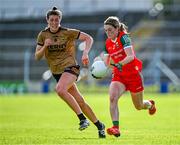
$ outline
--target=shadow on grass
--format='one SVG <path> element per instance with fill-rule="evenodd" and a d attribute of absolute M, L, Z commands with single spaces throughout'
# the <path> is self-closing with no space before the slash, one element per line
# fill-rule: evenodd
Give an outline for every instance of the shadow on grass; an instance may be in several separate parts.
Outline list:
<path fill-rule="evenodd" d="M 121 139 L 119 138 L 121 137 L 114 137 L 110 138 L 112 137 L 108 138 L 110 137 L 106 138 L 108 137 L 104 138 L 99 138 L 93 137 L 95 138 L 91 137 L 78 137 L 80 138 L 74 137 L 65 137 L 62 139 L 73 140 L 108 140 L 106 139 L 111 140 Z"/>

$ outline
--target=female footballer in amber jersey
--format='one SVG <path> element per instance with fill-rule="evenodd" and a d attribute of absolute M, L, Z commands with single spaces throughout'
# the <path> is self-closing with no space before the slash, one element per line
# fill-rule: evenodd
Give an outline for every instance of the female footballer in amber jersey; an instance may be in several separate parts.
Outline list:
<path fill-rule="evenodd" d="M 80 121 L 79 126 L 79 130 L 83 130 L 89 126 L 89 122 L 86 118 L 86 116 L 94 123 L 98 130 L 98 134 L 99 138 L 105 138 L 105 125 L 98 120 L 96 116 L 79 91 L 76 84 L 76 81 L 79 75 L 80 66 L 77 63 L 75 57 L 75 41 L 78 39 L 85 42 L 85 47 L 82 56 L 82 62 L 84 65 L 88 65 L 89 61 L 88 53 L 91 48 L 93 41 L 92 37 L 85 33 L 78 30 L 67 28 L 63 28 L 60 24 L 62 17 L 62 12 L 55 7 L 53 9 L 48 11 L 46 16 L 47 24 L 48 22 L 48 27 L 40 32 L 37 39 L 37 44 L 35 53 L 35 57 L 38 61 L 44 56 L 55 79 L 56 79 L 57 83 L 55 90 L 59 97 L 66 102 L 69 107 L 75 112 Z"/>

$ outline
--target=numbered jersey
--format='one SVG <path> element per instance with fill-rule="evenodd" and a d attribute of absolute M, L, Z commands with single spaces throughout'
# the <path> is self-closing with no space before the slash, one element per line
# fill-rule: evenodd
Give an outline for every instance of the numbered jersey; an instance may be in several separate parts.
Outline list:
<path fill-rule="evenodd" d="M 72 66 L 77 64 L 76 60 L 75 59 L 75 40 L 79 38 L 80 32 L 79 30 L 64 28 L 60 27 L 57 33 L 52 33 L 49 28 L 46 29 L 40 32 L 37 39 L 37 44 L 41 46 L 43 46 L 45 42 L 46 39 L 51 39 L 52 43 L 52 45 L 48 46 L 46 50 L 45 51 L 45 56 L 47 60 L 49 66 L 53 74 L 59 74 L 63 72 L 66 67 Z"/>

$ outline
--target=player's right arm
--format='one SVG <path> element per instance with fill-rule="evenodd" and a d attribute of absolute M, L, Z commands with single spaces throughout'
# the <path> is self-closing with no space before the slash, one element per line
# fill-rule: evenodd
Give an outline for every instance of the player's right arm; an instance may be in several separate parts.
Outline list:
<path fill-rule="evenodd" d="M 108 53 L 106 49 L 106 48 L 105 44 L 103 48 L 102 47 L 103 51 L 101 52 L 100 53 L 100 54 L 94 58 L 94 61 L 103 60 L 104 62 L 104 58 L 108 56 Z"/>
<path fill-rule="evenodd" d="M 48 46 L 52 44 L 52 41 L 50 39 L 46 39 L 44 45 L 43 46 L 39 45 L 36 46 L 35 57 L 36 60 L 40 60 L 44 55 L 45 54 L 45 50 Z"/>
<path fill-rule="evenodd" d="M 110 65 L 112 60 L 109 54 L 106 49 L 106 46 L 104 46 L 103 51 L 98 55 L 100 56 L 95 57 L 94 61 L 103 60 L 106 65 L 107 66 L 111 68 L 113 67 Z"/>

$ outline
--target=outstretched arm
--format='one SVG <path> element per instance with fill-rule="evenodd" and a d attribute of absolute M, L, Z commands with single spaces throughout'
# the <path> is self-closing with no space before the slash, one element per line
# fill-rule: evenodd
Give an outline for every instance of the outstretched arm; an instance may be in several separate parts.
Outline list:
<path fill-rule="evenodd" d="M 84 49 L 82 57 L 82 61 L 83 65 L 88 65 L 89 63 L 89 58 L 88 54 L 92 46 L 93 42 L 93 38 L 89 35 L 87 33 L 81 32 L 80 33 L 79 40 L 84 41 L 85 41 L 85 45 L 86 44 Z"/>

